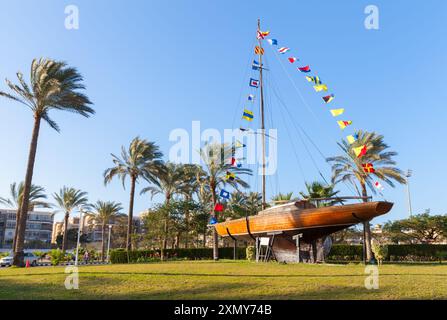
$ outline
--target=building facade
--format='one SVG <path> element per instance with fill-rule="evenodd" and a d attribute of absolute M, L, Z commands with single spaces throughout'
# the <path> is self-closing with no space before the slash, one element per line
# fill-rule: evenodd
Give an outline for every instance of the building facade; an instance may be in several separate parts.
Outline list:
<path fill-rule="evenodd" d="M 52 212 L 36 211 L 28 211 L 28 216 L 25 233 L 25 244 L 34 241 L 41 241 L 41 242 L 49 245 L 51 241 L 53 226 L 53 220 L 54 216 Z M 16 222 L 17 210 L 5 209 L 0 209 L 0 246 L 4 248 L 8 248 L 12 247 L 12 243 L 15 235 Z"/>

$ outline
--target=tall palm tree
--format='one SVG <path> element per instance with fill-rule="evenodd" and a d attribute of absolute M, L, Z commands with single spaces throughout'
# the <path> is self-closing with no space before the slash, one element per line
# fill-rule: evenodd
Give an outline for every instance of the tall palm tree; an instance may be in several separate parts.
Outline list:
<path fill-rule="evenodd" d="M 124 189 L 125 187 L 125 181 L 128 176 L 130 180 L 130 195 L 126 246 L 127 250 L 131 250 L 132 242 L 133 211 L 136 185 L 139 179 L 144 179 L 155 184 L 157 174 L 159 173 L 162 167 L 162 162 L 161 158 L 163 155 L 158 146 L 153 142 L 149 142 L 136 136 L 131 142 L 127 151 L 123 145 L 120 158 L 112 154 L 112 160 L 115 166 L 105 170 L 104 175 L 104 184 L 106 185 L 111 182 L 114 177 L 117 177 L 121 179 Z"/>
<path fill-rule="evenodd" d="M 15 182 L 10 185 L 10 198 L 4 198 L 0 197 L 0 202 L 12 208 L 17 209 L 15 230 L 13 242 L 13 250 L 14 250 L 18 233 L 19 217 L 18 211 L 21 205 L 23 197 L 24 183 L 20 181 L 19 185 Z M 51 208 L 51 204 L 45 201 L 47 198 L 44 188 L 40 186 L 32 184 L 30 189 L 29 202 L 28 208 L 27 212 L 33 211 L 35 207 L 46 208 Z"/>
<path fill-rule="evenodd" d="M 34 123 L 29 151 L 28 159 L 23 192 L 23 201 L 18 211 L 19 215 L 19 220 L 16 246 L 14 249 L 14 257 L 13 264 L 16 266 L 23 266 L 23 259 L 24 255 L 23 248 L 25 236 L 27 213 L 29 206 L 30 195 L 40 127 L 42 119 L 48 123 L 50 127 L 59 132 L 59 127 L 57 123 L 50 118 L 50 110 L 57 110 L 67 111 L 79 114 L 85 117 L 88 117 L 95 112 L 90 106 L 91 102 L 87 96 L 79 91 L 85 89 L 82 77 L 76 68 L 68 67 L 66 63 L 42 58 L 32 60 L 30 75 L 30 85 L 23 79 L 23 75 L 19 72 L 17 74 L 18 84 L 13 83 L 7 79 L 6 84 L 11 89 L 11 93 L 0 91 L 0 95 L 24 105 L 32 111 L 34 119 Z"/>
<path fill-rule="evenodd" d="M 95 204 L 91 205 L 91 206 L 94 211 L 89 213 L 88 212 L 88 216 L 92 217 L 96 223 L 101 224 L 102 237 L 101 239 L 102 241 L 101 258 L 103 262 L 105 259 L 105 237 L 106 233 L 107 225 L 113 222 L 117 219 L 125 215 L 119 212 L 123 209 L 120 203 L 109 201 L 104 201 L 98 200 Z M 109 232 L 111 230 L 109 227 Z"/>
<path fill-rule="evenodd" d="M 214 209 L 217 202 L 217 192 L 219 188 L 223 188 L 227 184 L 238 190 L 239 187 L 247 188 L 249 187 L 248 183 L 241 179 L 240 175 L 246 174 L 251 175 L 251 169 L 235 167 L 231 165 L 231 159 L 233 156 L 233 146 L 226 144 L 208 144 L 200 150 L 201 158 L 204 164 L 204 170 L 206 175 L 202 177 L 202 183 L 211 194 L 211 198 L 213 207 L 211 214 L 215 219 L 217 215 Z M 218 260 L 218 238 L 217 231 L 213 227 L 213 256 L 214 260 Z M 235 174 L 234 179 L 227 179 L 227 173 Z"/>
<path fill-rule="evenodd" d="M 77 208 L 88 203 L 87 193 L 80 190 L 72 187 L 67 187 L 65 186 L 59 190 L 59 193 L 54 193 L 53 196 L 60 210 L 60 211 L 64 212 L 64 226 L 62 246 L 62 250 L 64 253 L 67 248 L 68 238 L 68 222 L 70 214 Z M 79 228 L 82 228 L 82 221 L 79 221 Z"/>
<path fill-rule="evenodd" d="M 405 184 L 406 180 L 402 171 L 396 167 L 396 163 L 393 159 L 398 153 L 393 151 L 388 151 L 389 147 L 384 141 L 384 137 L 374 132 L 358 131 L 357 133 L 358 137 L 357 141 L 351 145 L 344 141 L 338 144 L 344 153 L 343 155 L 328 158 L 327 161 L 332 163 L 332 183 L 347 182 L 353 185 L 357 191 L 357 193 L 363 197 L 363 201 L 367 203 L 368 189 L 375 195 L 374 178 L 382 181 L 392 187 L 395 186 L 394 182 Z M 372 259 L 370 221 L 364 221 L 363 225 L 365 233 L 365 239 L 366 257 L 369 262 Z M 367 151 L 365 155 L 359 158 L 355 154 L 353 148 L 357 147 L 367 145 Z M 374 173 L 366 173 L 362 165 L 367 163 L 373 164 L 375 171 Z"/>
<path fill-rule="evenodd" d="M 245 208 L 247 212 L 248 215 L 256 215 L 258 212 L 262 210 L 262 194 L 258 192 L 249 192 L 245 197 Z"/>
<path fill-rule="evenodd" d="M 140 194 L 149 193 L 151 194 L 151 197 L 158 194 L 163 194 L 165 199 L 165 206 L 169 207 L 172 197 L 176 194 L 180 193 L 182 188 L 184 171 L 182 165 L 169 162 L 163 165 L 162 165 L 153 182 L 153 186 L 146 187 L 141 190 Z M 164 253 L 167 247 L 167 242 L 169 217 L 170 216 L 166 215 L 164 223 L 163 231 L 164 233 L 162 245 L 161 258 L 163 261 L 164 257 Z"/>
<path fill-rule="evenodd" d="M 326 185 L 318 181 L 315 181 L 311 183 L 305 183 L 306 188 L 308 193 L 302 192 L 299 193 L 304 199 L 309 200 L 321 198 L 332 198 L 337 195 L 340 191 L 334 191 L 334 185 Z M 342 202 L 339 200 L 316 200 L 317 207 L 330 206 Z"/>

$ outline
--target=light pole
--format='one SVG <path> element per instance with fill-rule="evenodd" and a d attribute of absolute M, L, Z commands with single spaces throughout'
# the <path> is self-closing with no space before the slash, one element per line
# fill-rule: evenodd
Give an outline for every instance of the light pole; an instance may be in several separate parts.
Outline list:
<path fill-rule="evenodd" d="M 409 179 L 412 175 L 412 170 L 410 169 L 408 169 L 405 175 L 406 177 L 407 192 L 408 206 L 409 214 L 411 218 L 412 215 L 412 210 L 411 201 L 410 190 Z"/>
<path fill-rule="evenodd" d="M 108 239 L 107 256 L 107 261 L 110 262 L 110 255 L 109 257 L 110 248 L 111 236 L 112 226 L 110 223 L 108 226 L 109 230 Z"/>
<path fill-rule="evenodd" d="M 79 209 L 80 214 L 79 221 L 79 225 L 77 239 L 76 253 L 75 260 L 75 265 L 77 268 L 78 264 L 78 259 L 80 240 L 81 230 L 83 223 L 82 224 L 84 210 L 82 206 L 80 206 Z"/>

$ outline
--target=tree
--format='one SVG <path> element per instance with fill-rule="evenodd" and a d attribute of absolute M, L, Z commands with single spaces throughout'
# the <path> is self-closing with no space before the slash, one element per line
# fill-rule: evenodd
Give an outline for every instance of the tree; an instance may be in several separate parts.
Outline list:
<path fill-rule="evenodd" d="M 121 152 L 121 158 L 111 154 L 113 162 L 115 166 L 105 170 L 104 175 L 104 184 L 106 185 L 111 182 L 114 177 L 117 177 L 121 179 L 124 189 L 127 176 L 130 180 L 130 195 L 126 244 L 127 250 L 132 250 L 132 244 L 133 211 L 134 203 L 136 182 L 137 183 L 139 179 L 143 179 L 156 184 L 156 177 L 162 167 L 162 163 L 161 158 L 163 155 L 158 146 L 153 142 L 149 142 L 136 136 L 130 143 L 128 150 L 127 151 L 123 145 Z"/>
<path fill-rule="evenodd" d="M 334 185 L 326 185 L 317 181 L 310 183 L 305 183 L 306 188 L 308 193 L 300 192 L 300 195 L 306 200 L 312 201 L 312 199 L 327 198 L 332 198 L 337 195 L 340 191 L 334 191 Z M 318 207 L 331 206 L 342 201 L 338 200 L 316 200 L 317 206 Z"/>
<path fill-rule="evenodd" d="M 405 184 L 406 180 L 402 171 L 396 167 L 396 163 L 393 159 L 398 153 L 393 151 L 388 151 L 389 146 L 384 141 L 384 137 L 374 132 L 359 131 L 356 133 L 358 138 L 352 145 L 343 140 L 338 144 L 344 153 L 344 155 L 327 158 L 327 161 L 332 163 L 332 182 L 335 184 L 341 182 L 347 182 L 354 186 L 358 194 L 362 196 L 364 203 L 368 201 L 368 195 L 367 188 L 369 188 L 373 194 L 376 194 L 373 178 L 383 181 L 391 187 L 395 186 L 394 182 Z M 366 258 L 369 262 L 372 257 L 370 222 L 364 220 L 363 225 L 365 232 L 365 238 Z M 366 146 L 367 150 L 366 154 L 357 158 L 353 148 Z M 375 172 L 371 173 L 366 173 L 362 165 L 369 163 L 373 165 Z"/>
<path fill-rule="evenodd" d="M 105 240 L 107 225 L 112 223 L 118 218 L 124 216 L 120 211 L 122 210 L 121 203 L 110 201 L 103 201 L 99 200 L 94 204 L 92 206 L 94 212 L 89 212 L 88 215 L 93 218 L 95 222 L 101 225 L 102 236 L 101 239 L 102 243 L 101 252 L 101 258 L 103 262 L 105 259 Z"/>
<path fill-rule="evenodd" d="M 66 243 L 67 250 L 69 248 L 75 248 L 77 244 L 77 237 L 79 228 L 72 228 L 67 230 Z M 66 234 L 58 234 L 56 238 L 56 243 L 58 247 L 58 248 L 62 248 L 65 235 Z M 86 243 L 88 243 L 88 238 L 87 234 L 81 234 L 80 238 L 80 242 L 81 244 Z"/>
<path fill-rule="evenodd" d="M 409 218 L 400 220 L 387 222 L 383 227 L 383 231 L 386 237 L 395 243 L 403 242 L 416 243 L 435 243 L 447 238 L 447 215 L 435 215 L 431 216 L 427 213 L 416 215 Z"/>
<path fill-rule="evenodd" d="M 140 194 L 149 193 L 151 194 L 151 197 L 158 194 L 163 194 L 165 198 L 165 205 L 169 207 L 171 199 L 174 195 L 181 192 L 182 184 L 183 169 L 182 165 L 171 163 L 169 162 L 164 165 L 162 165 L 160 169 L 155 178 L 154 185 L 142 189 Z M 167 247 L 168 228 L 169 220 L 169 215 L 165 215 L 164 226 L 164 236 L 162 245 L 161 258 L 163 261 L 164 257 L 164 252 Z"/>
<path fill-rule="evenodd" d="M 32 111 L 34 119 L 34 123 L 29 151 L 28 160 L 23 191 L 23 200 L 18 212 L 18 226 L 13 263 L 16 266 L 24 266 L 24 255 L 23 248 L 25 236 L 27 216 L 29 205 L 31 188 L 39 134 L 42 119 L 48 123 L 50 127 L 59 132 L 60 130 L 58 124 L 50 118 L 50 111 L 54 109 L 76 113 L 85 117 L 88 117 L 95 112 L 90 106 L 92 104 L 88 97 L 79 91 L 86 88 L 82 83 L 83 79 L 79 72 L 74 67 L 68 67 L 65 62 L 60 62 L 49 59 L 34 59 L 31 65 L 30 78 L 30 85 L 27 84 L 20 72 L 17 73 L 19 84 L 14 84 L 6 78 L 6 83 L 12 93 L 0 91 L 0 95 L 24 105 Z"/>
<path fill-rule="evenodd" d="M 292 201 L 293 196 L 293 192 L 292 192 L 284 194 L 280 193 L 271 198 L 274 203 L 286 203 Z"/>
<path fill-rule="evenodd" d="M 62 250 L 64 253 L 67 248 L 67 244 L 68 238 L 67 234 L 68 228 L 68 223 L 69 217 L 73 210 L 83 205 L 87 205 L 88 202 L 87 193 L 77 189 L 70 187 L 65 186 L 60 189 L 59 193 L 54 193 L 53 196 L 60 210 L 60 211 L 64 212 L 64 226 L 62 246 Z M 82 221 L 79 221 L 79 227 L 81 228 Z"/>
<path fill-rule="evenodd" d="M 245 174 L 251 175 L 251 170 L 232 166 L 231 159 L 233 156 L 233 147 L 226 144 L 208 144 L 200 150 L 201 158 L 204 164 L 205 175 L 201 177 L 202 187 L 206 188 L 211 193 L 211 201 L 213 208 L 211 213 L 212 217 L 217 218 L 216 212 L 214 209 L 217 202 L 217 192 L 219 188 L 223 188 L 227 184 L 238 190 L 239 186 L 246 188 L 250 186 L 238 176 Z M 214 260 L 218 260 L 218 238 L 217 231 L 213 227 L 213 256 Z M 234 177 L 229 176 L 234 174 Z"/>
<path fill-rule="evenodd" d="M 15 182 L 10 185 L 10 198 L 4 198 L 0 197 L 0 202 L 12 208 L 17 209 L 15 230 L 13 242 L 13 251 L 17 240 L 19 221 L 19 213 L 18 211 L 22 202 L 23 196 L 24 184 L 25 183 L 21 182 L 17 185 Z M 35 207 L 46 208 L 51 208 L 51 204 L 45 201 L 47 198 L 44 188 L 40 186 L 32 184 L 30 189 L 29 202 L 28 208 L 27 212 L 33 211 Z"/>

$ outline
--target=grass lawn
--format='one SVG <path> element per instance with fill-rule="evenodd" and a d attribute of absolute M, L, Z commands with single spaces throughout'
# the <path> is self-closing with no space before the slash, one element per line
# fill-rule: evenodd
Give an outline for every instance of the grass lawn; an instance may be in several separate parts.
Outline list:
<path fill-rule="evenodd" d="M 186 261 L 143 264 L 89 266 L 79 267 L 79 290 L 66 290 L 64 284 L 65 278 L 64 267 L 45 267 L 22 269 L 4 268 L 0 269 L 0 299 L 447 299 L 447 265 L 385 265 L 380 267 L 379 290 L 367 290 L 364 285 L 365 277 L 363 265 L 315 265 L 264 263 L 257 264 L 253 262 L 239 261 Z"/>

